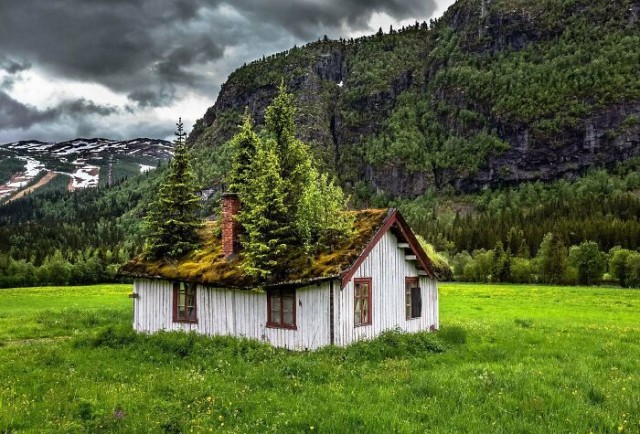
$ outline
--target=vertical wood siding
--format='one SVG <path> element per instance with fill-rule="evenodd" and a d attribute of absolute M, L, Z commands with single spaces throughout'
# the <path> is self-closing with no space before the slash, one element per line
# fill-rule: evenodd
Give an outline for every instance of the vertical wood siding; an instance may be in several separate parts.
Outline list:
<path fill-rule="evenodd" d="M 154 332 L 162 330 L 177 330 L 192 331 L 209 335 L 233 335 L 269 341 L 274 346 L 299 350 L 319 348 L 330 343 L 329 292 L 329 282 L 313 285 L 296 290 L 296 318 L 297 330 L 270 328 L 266 327 L 267 317 L 267 293 L 255 291 L 220 289 L 197 286 L 197 323 L 177 323 L 172 320 L 173 287 L 171 282 L 159 280 L 135 280 L 134 290 L 139 296 L 134 301 L 134 329 L 143 332 Z"/>
<path fill-rule="evenodd" d="M 270 328 L 266 327 L 267 317 L 267 297 L 265 292 L 198 287 L 197 294 L 198 323 L 175 323 L 172 319 L 172 283 L 168 281 L 137 279 L 134 284 L 134 291 L 140 296 L 134 299 L 134 329 L 143 332 L 155 332 L 161 330 L 177 330 L 192 331 L 209 335 L 234 335 L 268 341 L 275 346 L 298 350 L 315 349 L 330 344 L 330 324 L 329 281 L 296 289 L 296 320 L 297 330 Z M 407 320 L 405 310 L 405 277 L 417 276 L 415 261 L 406 261 L 404 249 L 398 248 L 398 241 L 391 232 L 387 232 L 380 240 L 360 266 L 353 278 L 370 277 L 372 281 L 372 325 L 354 327 L 354 286 L 353 279 L 342 289 L 337 279 L 334 286 L 335 344 L 344 346 L 361 339 L 372 339 L 385 330 L 397 328 L 411 332 L 439 327 L 438 293 L 436 281 L 425 276 L 419 276 L 419 285 L 422 290 L 422 309 L 420 318 Z"/>
<path fill-rule="evenodd" d="M 404 249 L 399 248 L 397 239 L 391 232 L 387 232 L 373 249 L 355 273 L 354 278 L 372 277 L 372 325 L 354 326 L 354 283 L 353 278 L 341 291 L 337 289 L 335 302 L 337 307 L 336 345 L 347 345 L 360 339 L 372 339 L 385 330 L 397 328 L 410 332 L 439 328 L 437 284 L 435 280 L 421 276 L 418 283 L 422 289 L 422 309 L 420 318 L 407 320 L 405 308 L 405 277 L 417 276 L 416 262 L 406 260 Z"/>

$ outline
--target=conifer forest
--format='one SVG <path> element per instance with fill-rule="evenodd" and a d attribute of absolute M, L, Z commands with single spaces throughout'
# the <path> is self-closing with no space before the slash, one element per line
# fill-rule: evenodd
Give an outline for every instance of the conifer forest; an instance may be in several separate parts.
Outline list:
<path fill-rule="evenodd" d="M 241 189 L 251 182 L 264 188 L 247 209 L 247 244 L 262 245 L 261 234 L 274 231 L 265 220 L 254 228 L 248 213 L 273 213 L 267 219 L 278 220 L 284 215 L 307 215 L 306 224 L 295 223 L 296 242 L 308 249 L 327 242 L 327 234 L 344 223 L 327 216 L 344 207 L 353 209 L 395 207 L 401 211 L 449 279 L 486 282 L 640 285 L 640 80 L 636 68 L 640 62 L 637 1 L 544 0 L 539 2 L 458 0 L 440 19 L 382 30 L 367 37 L 332 39 L 328 37 L 247 63 L 228 76 L 215 104 L 194 124 L 185 141 L 176 150 L 176 158 L 190 157 L 189 180 L 198 194 L 187 199 L 192 226 L 218 218 L 220 194 L 230 187 Z M 117 266 L 146 250 L 160 252 L 162 246 L 149 246 L 150 229 L 163 218 L 158 206 L 177 190 L 168 188 L 172 164 L 90 189 L 67 192 L 59 179 L 22 198 L 0 205 L 0 287 L 118 281 Z M 315 191 L 293 192 L 285 183 L 302 173 L 314 179 Z M 243 165 L 237 153 L 250 150 L 261 158 L 260 170 Z M 269 110 L 285 86 L 289 113 Z M 263 208 L 268 195 L 283 200 L 280 208 Z M 319 218 L 319 199 L 328 197 L 330 212 Z M 263 262 L 273 259 L 256 257 L 252 273 L 264 273 Z M 8 173 L 21 162 L 8 157 L 1 167 Z M 310 157 L 297 158 L 300 148 Z M 289 209 L 293 193 L 297 203 Z"/>

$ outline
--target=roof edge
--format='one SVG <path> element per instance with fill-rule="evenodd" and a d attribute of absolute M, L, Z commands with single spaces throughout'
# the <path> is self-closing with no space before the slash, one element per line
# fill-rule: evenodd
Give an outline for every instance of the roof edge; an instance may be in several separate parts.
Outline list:
<path fill-rule="evenodd" d="M 291 287 L 300 288 L 332 280 L 338 280 L 342 277 L 340 274 L 336 274 L 314 278 L 291 281 L 286 281 L 269 284 L 262 287 L 253 285 L 251 286 L 244 286 L 222 285 L 208 284 L 197 280 L 183 279 L 169 279 L 169 278 L 157 275 L 127 274 L 123 276 L 134 279 L 173 281 L 177 281 L 195 284 L 208 288 L 216 288 L 232 290 L 241 290 L 248 291 L 261 288 L 266 289 L 285 287 Z"/>
<path fill-rule="evenodd" d="M 430 278 L 434 278 L 433 265 L 418 241 L 410 227 L 397 209 L 391 207 L 387 216 L 378 230 L 366 246 L 361 254 L 356 259 L 349 268 L 344 271 L 341 276 L 341 286 L 343 289 L 353 277 L 356 271 L 385 233 L 396 223 L 399 229 L 409 245 L 412 251 Z"/>
<path fill-rule="evenodd" d="M 433 263 L 424 250 L 406 221 L 402 215 L 398 212 L 396 215 L 396 219 L 398 223 L 398 226 L 423 268 L 427 273 L 429 277 L 434 278 L 435 276 Z"/>

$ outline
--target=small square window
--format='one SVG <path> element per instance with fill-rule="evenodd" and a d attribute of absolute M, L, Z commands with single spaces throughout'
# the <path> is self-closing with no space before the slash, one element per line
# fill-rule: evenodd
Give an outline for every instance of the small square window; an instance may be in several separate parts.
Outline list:
<path fill-rule="evenodd" d="M 174 322 L 197 322 L 197 314 L 196 285 L 183 282 L 174 282 L 173 287 L 173 318 Z"/>
<path fill-rule="evenodd" d="M 354 280 L 354 326 L 369 325 L 371 324 L 371 318 L 372 314 L 371 309 L 371 278 L 360 278 Z"/>
<path fill-rule="evenodd" d="M 296 329 L 296 294 L 294 289 L 283 289 L 278 289 L 267 290 L 267 304 L 268 312 L 267 327 L 281 328 Z"/>
<path fill-rule="evenodd" d="M 406 319 L 409 320 L 421 317 L 422 307 L 421 289 L 418 285 L 418 277 L 405 277 L 405 299 Z"/>

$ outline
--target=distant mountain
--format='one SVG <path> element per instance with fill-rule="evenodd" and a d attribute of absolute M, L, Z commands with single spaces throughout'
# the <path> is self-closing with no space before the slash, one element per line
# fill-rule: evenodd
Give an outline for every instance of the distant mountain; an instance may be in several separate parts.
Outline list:
<path fill-rule="evenodd" d="M 144 138 L 122 141 L 99 138 L 80 138 L 62 142 L 44 142 L 33 140 L 14 142 L 0 145 L 0 201 L 19 197 L 51 183 L 53 179 L 58 178 L 56 185 L 69 191 L 101 185 L 111 184 L 120 180 L 155 168 L 162 162 L 170 159 L 173 153 L 173 143 L 164 140 Z"/>
<path fill-rule="evenodd" d="M 640 155 L 640 0 L 458 0 L 439 20 L 396 29 L 382 29 L 375 35 L 355 39 L 321 40 L 252 62 L 231 73 L 215 103 L 194 126 L 189 142 L 204 147 L 219 147 L 233 135 L 246 106 L 258 127 L 263 124 L 265 108 L 271 103 L 282 80 L 296 97 L 299 137 L 312 145 L 319 160 L 341 178 L 342 184 L 392 197 L 416 197 L 430 189 L 472 192 L 489 187 L 511 186 L 524 182 L 578 176 L 591 166 L 606 167 Z"/>
<path fill-rule="evenodd" d="M 9 150 L 19 155 L 42 156 L 55 156 L 65 161 L 71 158 L 106 155 L 122 155 L 154 158 L 160 160 L 166 160 L 170 158 L 173 152 L 173 144 L 165 140 L 144 138 L 122 141 L 99 138 L 86 139 L 78 138 L 73 140 L 61 142 L 22 141 L 4 144 L 0 145 L 0 149 Z"/>

